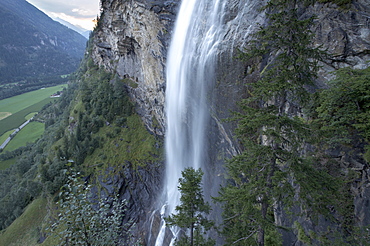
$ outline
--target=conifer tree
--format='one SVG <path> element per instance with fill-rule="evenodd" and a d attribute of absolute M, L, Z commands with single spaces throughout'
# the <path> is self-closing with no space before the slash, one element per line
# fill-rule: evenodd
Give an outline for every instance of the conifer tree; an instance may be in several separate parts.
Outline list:
<path fill-rule="evenodd" d="M 167 224 L 173 226 L 177 226 L 184 230 L 185 230 L 184 235 L 180 236 L 180 238 L 176 240 L 175 245 L 180 246 L 209 246 L 214 245 L 214 240 L 204 238 L 204 233 L 212 227 L 214 223 L 206 218 L 211 209 L 210 205 L 206 202 L 204 200 L 201 184 L 203 173 L 201 169 L 196 170 L 192 168 L 186 168 L 182 173 L 182 178 L 179 179 L 179 184 L 178 188 L 181 194 L 180 205 L 176 206 L 176 213 L 171 215 L 165 219 Z"/>
<path fill-rule="evenodd" d="M 325 137 L 330 138 L 326 141 L 332 146 L 336 146 L 342 144 L 347 144 L 356 145 L 356 143 L 367 142 L 365 158 L 369 161 L 370 153 L 369 142 L 370 144 L 370 122 L 368 121 L 370 114 L 370 68 L 362 69 L 343 68 L 336 71 L 336 79 L 328 82 L 330 89 L 321 90 L 318 96 L 318 107 L 316 108 L 317 116 L 316 122 L 321 129 L 326 133 Z"/>
<path fill-rule="evenodd" d="M 300 205 L 319 210 L 330 202 L 327 190 L 335 184 L 329 175 L 316 169 L 311 161 L 304 154 L 306 150 L 304 146 L 309 141 L 312 134 L 308 121 L 301 117 L 301 109 L 308 101 L 310 96 L 305 87 L 312 84 L 318 69 L 317 61 L 324 53 L 312 46 L 310 27 L 314 18 L 301 19 L 298 13 L 298 5 L 307 1 L 270 0 L 266 5 L 265 9 L 269 22 L 257 32 L 254 41 L 244 56 L 245 59 L 253 59 L 261 64 L 258 82 L 247 85 L 249 96 L 241 102 L 241 113 L 236 114 L 235 118 L 238 122 L 236 134 L 244 150 L 241 154 L 232 158 L 227 165 L 228 174 L 232 182 L 221 189 L 220 196 L 217 200 L 224 203 L 224 226 L 223 233 L 228 243 L 235 245 L 282 245 L 277 232 L 279 227 L 275 217 L 275 210 L 279 207 L 287 208 L 299 201 L 304 201 Z M 299 185 L 300 191 L 297 197 L 295 189 Z"/>

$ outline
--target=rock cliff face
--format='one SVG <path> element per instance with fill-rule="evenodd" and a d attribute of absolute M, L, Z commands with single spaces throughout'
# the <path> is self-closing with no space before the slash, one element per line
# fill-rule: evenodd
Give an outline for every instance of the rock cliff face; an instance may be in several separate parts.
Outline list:
<path fill-rule="evenodd" d="M 104 0 L 102 4 L 103 12 L 100 25 L 95 34 L 92 54 L 94 61 L 108 70 L 117 73 L 126 83 L 141 115 L 148 129 L 155 134 L 163 136 L 165 132 L 164 100 L 166 84 L 165 71 L 166 55 L 175 18 L 180 0 L 127 0 Z M 216 179 L 223 174 L 224 159 L 238 153 L 238 145 L 234 141 L 232 133 L 235 126 L 231 123 L 225 123 L 220 120 L 230 117 L 230 110 L 237 110 L 237 103 L 245 94 L 243 84 L 254 79 L 252 75 L 247 75 L 251 64 L 247 64 L 235 58 L 236 50 L 245 47 L 250 39 L 250 34 L 256 30 L 258 23 L 263 24 L 265 20 L 265 14 L 258 11 L 264 2 L 259 0 L 226 0 L 227 12 L 224 18 L 224 39 L 220 45 L 217 66 L 217 78 L 213 89 L 210 93 L 212 121 L 208 130 L 210 150 L 209 161 L 210 165 L 206 167 L 205 194 L 217 195 L 218 184 L 222 182 L 222 178 Z M 334 55 L 323 64 L 317 84 L 318 87 L 324 87 L 326 81 L 331 78 L 330 72 L 340 67 L 349 66 L 357 68 L 363 68 L 369 65 L 366 61 L 370 60 L 370 5 L 367 0 L 354 0 L 350 10 L 342 10 L 333 4 L 316 4 L 310 7 L 301 7 L 301 16 L 317 16 L 313 30 L 315 34 L 315 45 L 321 45 Z M 364 210 L 370 202 L 369 178 L 370 172 L 367 164 L 354 158 L 333 153 L 333 157 L 342 163 L 345 168 L 354 168 L 361 173 L 362 179 L 354 189 L 356 195 L 355 202 L 356 213 L 359 224 L 370 224 L 370 214 Z M 295 241 L 295 235 L 289 235 L 285 240 L 290 243 Z"/>
<path fill-rule="evenodd" d="M 178 4 L 178 0 L 166 1 L 130 1 L 108 0 L 102 2 L 103 13 L 101 17 L 101 23 L 94 37 L 94 46 L 92 55 L 95 62 L 112 72 L 116 72 L 127 84 L 130 90 L 132 96 L 137 104 L 137 109 L 142 116 L 148 128 L 153 132 L 162 136 L 165 123 L 164 116 L 165 67 L 166 59 L 166 53 L 171 34 L 171 30 L 174 22 Z"/>
<path fill-rule="evenodd" d="M 316 45 L 320 45 L 330 53 L 332 57 L 324 66 L 321 72 L 322 78 L 320 79 L 324 82 L 331 78 L 329 72 L 339 68 L 348 66 L 356 68 L 366 68 L 368 65 L 367 61 L 370 59 L 370 25 L 369 21 L 370 13 L 370 4 L 365 0 L 357 0 L 352 3 L 350 10 L 342 10 L 333 4 L 317 4 L 307 9 L 305 13 L 310 14 L 315 14 L 317 17 L 313 31 L 314 31 L 316 39 Z"/>

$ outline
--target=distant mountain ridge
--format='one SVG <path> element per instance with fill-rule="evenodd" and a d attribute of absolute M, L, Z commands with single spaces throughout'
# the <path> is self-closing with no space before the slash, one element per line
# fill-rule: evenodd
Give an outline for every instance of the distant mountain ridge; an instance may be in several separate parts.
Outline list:
<path fill-rule="evenodd" d="M 0 84 L 4 84 L 30 78 L 35 78 L 58 75 L 68 74 L 72 72 L 77 68 L 85 50 L 86 40 L 82 35 L 53 20 L 31 4 L 24 0 L 3 0 L 0 8 Z"/>
<path fill-rule="evenodd" d="M 59 22 L 60 23 L 73 30 L 79 33 L 87 39 L 89 39 L 89 36 L 91 31 L 84 28 L 80 26 L 74 25 L 69 22 L 62 19 L 58 17 L 59 18 L 55 18 L 54 20 Z"/>

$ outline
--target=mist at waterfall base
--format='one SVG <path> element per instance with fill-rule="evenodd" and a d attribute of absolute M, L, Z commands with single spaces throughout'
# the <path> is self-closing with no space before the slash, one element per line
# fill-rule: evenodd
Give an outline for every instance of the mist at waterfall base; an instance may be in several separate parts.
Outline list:
<path fill-rule="evenodd" d="M 173 213 L 180 200 L 180 194 L 178 190 L 178 182 L 182 172 L 186 167 L 201 168 L 205 165 L 208 153 L 208 148 L 206 138 L 206 132 L 210 117 L 208 101 L 209 91 L 213 84 L 214 80 L 216 52 L 222 30 L 222 17 L 225 3 L 220 0 L 183 0 L 177 18 L 167 59 L 166 115 L 167 119 L 166 140 L 166 181 L 164 195 L 165 202 L 161 210 L 162 217 Z M 163 220 L 162 225 L 155 246 L 163 246 L 166 228 Z M 172 228 L 172 233 L 176 236 L 176 228 Z M 172 238 L 171 246 L 174 242 Z"/>

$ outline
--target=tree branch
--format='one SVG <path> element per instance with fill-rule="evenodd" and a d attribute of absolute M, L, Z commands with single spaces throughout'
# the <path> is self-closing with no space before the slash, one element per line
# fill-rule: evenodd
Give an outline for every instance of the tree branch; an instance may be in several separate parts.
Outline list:
<path fill-rule="evenodd" d="M 251 237 L 252 235 L 253 237 L 253 233 L 254 234 L 258 231 L 253 231 L 251 234 L 246 237 L 241 238 L 233 242 L 232 244 L 235 244 L 240 241 L 245 240 Z"/>

